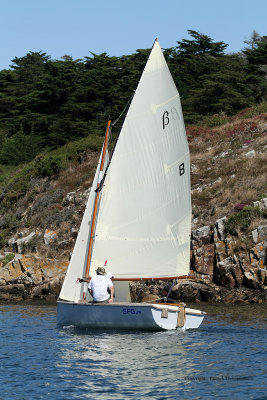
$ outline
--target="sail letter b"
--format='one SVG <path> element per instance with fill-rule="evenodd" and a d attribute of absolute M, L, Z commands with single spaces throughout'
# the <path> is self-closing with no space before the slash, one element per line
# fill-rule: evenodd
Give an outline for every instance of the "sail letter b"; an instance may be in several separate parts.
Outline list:
<path fill-rule="evenodd" d="M 166 110 L 163 114 L 163 129 L 165 129 L 165 128 L 169 123 L 169 112 L 167 111 Z"/>

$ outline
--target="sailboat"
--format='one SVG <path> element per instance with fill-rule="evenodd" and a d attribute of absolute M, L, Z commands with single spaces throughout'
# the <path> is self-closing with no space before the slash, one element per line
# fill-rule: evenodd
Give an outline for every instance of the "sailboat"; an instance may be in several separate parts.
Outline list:
<path fill-rule="evenodd" d="M 183 304 L 173 304 L 152 302 L 134 303 L 129 300 L 129 291 L 123 290 L 130 281 L 145 281 L 172 280 L 189 275 L 191 220 L 190 170 L 189 150 L 179 95 L 157 39 L 156 39 L 123 123 L 115 148 L 110 159 L 108 153 L 108 144 L 111 122 L 108 122 L 105 139 L 85 211 L 69 265 L 57 304 L 57 323 L 62 326 L 72 325 L 83 328 L 118 329 L 159 331 L 164 330 L 198 328 L 203 320 L 205 313 L 199 310 L 190 309 Z M 97 268 L 104 265 L 106 258 L 114 276 L 116 296 L 115 301 L 109 304 L 91 302 L 86 283 L 76 283 L 77 277 L 94 275 Z"/>

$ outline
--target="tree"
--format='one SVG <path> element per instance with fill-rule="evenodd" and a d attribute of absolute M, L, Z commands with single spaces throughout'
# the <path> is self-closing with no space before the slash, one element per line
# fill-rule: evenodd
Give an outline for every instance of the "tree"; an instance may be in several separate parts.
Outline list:
<path fill-rule="evenodd" d="M 259 102 L 266 101 L 267 97 L 267 36 L 260 37 L 254 30 L 253 39 L 249 40 L 250 47 L 244 49 L 244 53 L 246 58 L 247 64 L 247 68 L 248 82 L 253 91 L 256 101 Z"/>
<path fill-rule="evenodd" d="M 248 46 L 247 49 L 252 49 L 252 50 L 256 48 L 261 39 L 261 36 L 254 30 L 253 30 L 251 35 L 249 39 L 244 41 Z"/>

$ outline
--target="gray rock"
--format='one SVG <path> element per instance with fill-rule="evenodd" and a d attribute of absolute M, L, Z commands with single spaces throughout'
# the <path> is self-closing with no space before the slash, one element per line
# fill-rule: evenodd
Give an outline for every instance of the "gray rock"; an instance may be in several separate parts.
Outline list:
<path fill-rule="evenodd" d="M 49 245 L 52 244 L 50 243 L 55 241 L 58 235 L 56 231 L 53 231 L 49 229 L 46 229 L 44 236 L 44 241 L 46 245 Z"/>
<path fill-rule="evenodd" d="M 227 219 L 226 215 L 225 217 L 222 218 L 216 221 L 215 225 L 217 233 L 217 236 L 219 240 L 224 240 L 225 238 L 225 232 L 224 234 L 225 228 L 225 222 Z"/>
<path fill-rule="evenodd" d="M 256 229 L 252 231 L 252 237 L 255 244 L 258 242 L 259 232 L 258 234 L 258 229 Z"/>
<path fill-rule="evenodd" d="M 194 240 L 200 241 L 203 243 L 210 243 L 211 239 L 211 227 L 209 226 L 206 226 L 199 228 L 196 230 L 192 231 L 192 236 Z"/>
<path fill-rule="evenodd" d="M 260 225 L 257 229 L 259 237 L 259 240 L 263 240 L 267 238 L 267 225 Z"/>
<path fill-rule="evenodd" d="M 255 157 L 256 153 L 255 154 L 255 150 L 252 150 L 248 152 L 245 154 L 246 157 L 251 158 Z"/>
<path fill-rule="evenodd" d="M 21 238 L 16 241 L 18 249 L 18 253 L 20 253 L 20 255 L 23 251 L 23 245 L 24 245 L 30 242 L 31 239 L 35 236 L 35 232 L 33 232 L 28 235 L 29 236 L 23 237 Z"/>

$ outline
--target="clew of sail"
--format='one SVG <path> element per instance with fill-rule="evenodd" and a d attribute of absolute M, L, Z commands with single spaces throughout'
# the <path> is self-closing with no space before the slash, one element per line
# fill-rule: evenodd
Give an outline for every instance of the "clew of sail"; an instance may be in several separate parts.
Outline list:
<path fill-rule="evenodd" d="M 95 175 L 82 220 L 77 238 L 62 288 L 58 299 L 77 302 L 82 298 L 82 285 L 75 283 L 78 277 L 81 277 L 85 275 L 90 235 L 90 231 L 93 211 L 95 196 L 95 191 L 100 180 L 101 180 L 102 176 L 100 176 L 100 167 L 103 149 L 102 149 Z M 107 166 L 108 162 L 108 153 L 106 153 L 105 166 Z"/>
<path fill-rule="evenodd" d="M 156 40 L 150 55 L 124 122 L 104 183 L 98 217 L 91 267 L 93 272 L 107 257 L 115 278 L 123 279 L 170 278 L 188 274 L 189 270 L 190 256 L 191 207 L 190 184 L 190 168 L 189 151 L 181 107 L 180 98 L 158 42 Z"/>

